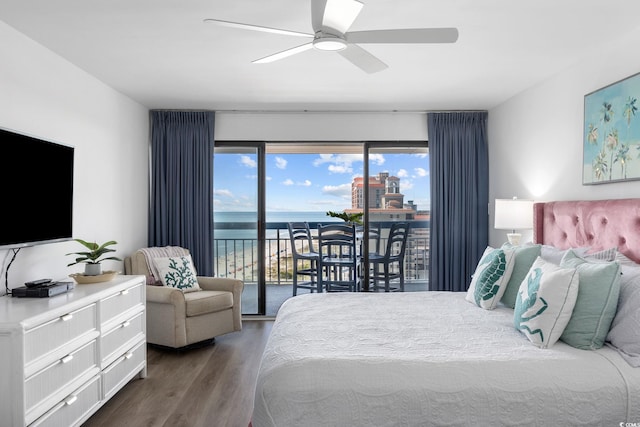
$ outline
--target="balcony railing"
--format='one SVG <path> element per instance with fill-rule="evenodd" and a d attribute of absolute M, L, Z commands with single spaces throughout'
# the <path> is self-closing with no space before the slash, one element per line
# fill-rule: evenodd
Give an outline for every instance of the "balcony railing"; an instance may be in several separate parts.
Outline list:
<path fill-rule="evenodd" d="M 214 268 L 217 276 L 236 278 L 242 280 L 246 283 L 258 283 L 258 240 L 254 238 L 216 238 L 214 233 Z M 278 222 L 271 222 L 266 224 L 265 254 L 265 276 L 266 284 L 274 284 L 291 285 L 293 277 L 291 244 L 286 223 Z M 411 221 L 411 227 L 405 255 L 405 283 L 426 283 L 428 279 L 429 253 L 429 221 Z M 245 222 L 216 222 L 214 230 L 238 230 L 238 235 L 255 234 L 256 224 Z M 386 237 L 392 222 L 382 222 L 380 248 L 384 248 L 386 244 Z M 309 222 L 312 231 L 317 229 L 317 223 Z"/>

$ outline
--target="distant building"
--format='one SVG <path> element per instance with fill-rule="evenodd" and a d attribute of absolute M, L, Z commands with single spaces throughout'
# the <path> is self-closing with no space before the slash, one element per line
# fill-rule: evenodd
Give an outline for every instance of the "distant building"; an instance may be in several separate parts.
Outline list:
<path fill-rule="evenodd" d="M 400 178 L 392 176 L 385 172 L 381 172 L 375 177 L 369 177 L 369 210 L 370 220 L 375 221 L 407 220 L 414 219 L 418 211 L 417 206 L 411 201 L 404 205 L 404 196 L 400 191 Z M 362 212 L 364 207 L 364 177 L 355 177 L 352 183 L 352 208 L 344 211 L 350 213 Z"/>

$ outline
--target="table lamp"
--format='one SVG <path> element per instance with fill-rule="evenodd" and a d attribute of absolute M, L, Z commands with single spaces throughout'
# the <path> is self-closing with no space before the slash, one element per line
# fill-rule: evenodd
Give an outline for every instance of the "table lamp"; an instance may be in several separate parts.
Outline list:
<path fill-rule="evenodd" d="M 507 235 L 509 243 L 515 246 L 520 245 L 521 235 L 515 231 L 520 230 L 533 229 L 533 200 L 522 200 L 514 197 L 513 199 L 495 199 L 495 218 L 494 229 L 511 230 Z"/>

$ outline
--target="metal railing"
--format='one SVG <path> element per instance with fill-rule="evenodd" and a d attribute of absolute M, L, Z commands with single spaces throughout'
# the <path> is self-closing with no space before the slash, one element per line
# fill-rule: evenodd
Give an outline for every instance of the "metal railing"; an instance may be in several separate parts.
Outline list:
<path fill-rule="evenodd" d="M 240 279 L 247 283 L 258 283 L 258 240 L 254 238 L 216 238 L 214 233 L 214 270 L 218 277 L 228 277 Z M 267 235 L 265 242 L 265 276 L 266 284 L 291 285 L 293 277 L 291 244 L 286 223 L 278 222 L 266 223 Z M 419 282 L 426 282 L 428 278 L 429 254 L 429 221 L 411 221 L 411 228 L 407 243 L 405 258 L 405 279 L 406 283 Z M 214 230 L 237 230 L 241 233 L 256 229 L 255 223 L 228 222 L 224 223 L 217 222 Z M 389 229 L 392 222 L 382 222 L 381 227 L 381 236 L 380 248 L 384 248 Z M 312 231 L 317 229 L 317 223 L 309 222 Z M 302 248 L 303 252 L 309 248 Z"/>

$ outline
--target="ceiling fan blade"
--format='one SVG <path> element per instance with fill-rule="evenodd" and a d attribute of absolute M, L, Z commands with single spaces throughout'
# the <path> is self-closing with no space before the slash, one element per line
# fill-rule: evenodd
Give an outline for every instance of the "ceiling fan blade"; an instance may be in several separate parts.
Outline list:
<path fill-rule="evenodd" d="M 345 39 L 350 43 L 445 43 L 453 43 L 457 41 L 458 37 L 458 30 L 455 28 L 426 28 L 422 29 L 402 29 L 380 30 L 363 31 L 349 32 L 345 34 Z"/>
<path fill-rule="evenodd" d="M 369 74 L 381 71 L 389 67 L 386 64 L 364 49 L 354 44 L 349 44 L 346 48 L 337 52 L 346 59 Z"/>
<path fill-rule="evenodd" d="M 309 38 L 314 36 L 311 34 L 273 28 L 261 26 L 239 23 L 233 22 L 214 19 L 204 19 L 204 23 L 211 23 L 222 26 L 240 29 L 263 32 L 278 34 L 282 35 L 286 35 Z"/>
<path fill-rule="evenodd" d="M 264 63 L 268 63 L 276 61 L 313 48 L 313 43 L 307 43 L 302 45 L 279 52 L 253 61 L 251 62 L 257 64 Z"/>
<path fill-rule="evenodd" d="M 337 35 L 342 35 L 349 29 L 359 14 L 364 4 L 357 0 L 312 0 L 312 26 L 315 32 L 322 31 Z"/>
<path fill-rule="evenodd" d="M 327 0 L 311 0 L 311 9 L 312 27 L 315 33 L 322 30 L 322 23 Z"/>

